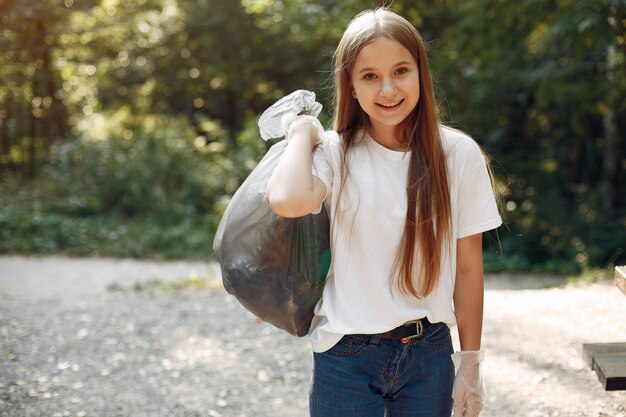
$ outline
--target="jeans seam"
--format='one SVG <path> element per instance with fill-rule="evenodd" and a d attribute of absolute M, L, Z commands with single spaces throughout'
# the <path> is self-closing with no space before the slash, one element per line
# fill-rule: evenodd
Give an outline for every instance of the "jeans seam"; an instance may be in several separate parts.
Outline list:
<path fill-rule="evenodd" d="M 313 397 L 311 401 L 311 416 L 309 417 L 316 417 L 317 413 L 316 412 L 317 392 L 315 380 L 315 379 L 313 375 L 312 382 L 312 397 Z"/>
<path fill-rule="evenodd" d="M 422 345 L 428 347 L 435 348 L 439 348 L 448 344 L 451 338 L 447 338 L 449 339 L 435 343 L 427 342 L 423 342 Z"/>
<path fill-rule="evenodd" d="M 397 380 L 398 373 L 401 367 L 402 363 L 403 360 L 407 351 L 410 346 L 410 344 L 406 344 L 402 349 L 400 356 L 396 365 L 394 373 L 390 380 L 391 384 L 387 386 L 387 391 L 389 392 L 393 390 L 393 386 Z M 385 399 L 385 403 L 387 402 Z"/>
<path fill-rule="evenodd" d="M 451 336 L 449 330 L 446 334 L 447 337 L 443 340 L 440 340 L 432 342 L 427 340 L 424 340 L 424 337 L 426 337 L 430 335 L 425 335 L 424 334 L 422 338 L 417 339 L 417 344 L 421 344 L 423 346 L 434 348 L 439 348 L 439 347 L 447 345 L 451 339 Z M 438 331 L 439 329 L 434 328 L 433 331 Z"/>

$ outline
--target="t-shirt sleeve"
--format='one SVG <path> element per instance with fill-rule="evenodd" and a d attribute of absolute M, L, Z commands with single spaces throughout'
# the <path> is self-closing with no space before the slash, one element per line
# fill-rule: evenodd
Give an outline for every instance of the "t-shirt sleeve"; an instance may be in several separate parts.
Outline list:
<path fill-rule="evenodd" d="M 492 186 L 491 179 L 487 169 L 487 165 L 484 156 L 477 146 L 469 158 L 471 162 L 467 164 L 468 170 L 462 175 L 458 193 L 458 226 L 457 238 L 461 238 L 493 229 L 499 227 L 502 223 Z"/>

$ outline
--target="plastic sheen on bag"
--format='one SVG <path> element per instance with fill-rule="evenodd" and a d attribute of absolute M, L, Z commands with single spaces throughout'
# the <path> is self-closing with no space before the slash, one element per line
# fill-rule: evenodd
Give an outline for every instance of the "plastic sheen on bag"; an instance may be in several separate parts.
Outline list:
<path fill-rule="evenodd" d="M 265 197 L 267 183 L 287 145 L 284 140 L 272 146 L 267 153 L 233 196 L 219 224 L 213 246 L 214 252 L 219 262 L 224 286 L 228 293 L 233 294 L 243 306 L 259 318 L 298 337 L 308 334 L 315 306 L 321 296 L 330 263 L 329 220 L 325 207 L 317 214 L 311 214 L 298 218 L 283 218 L 272 211 Z"/>

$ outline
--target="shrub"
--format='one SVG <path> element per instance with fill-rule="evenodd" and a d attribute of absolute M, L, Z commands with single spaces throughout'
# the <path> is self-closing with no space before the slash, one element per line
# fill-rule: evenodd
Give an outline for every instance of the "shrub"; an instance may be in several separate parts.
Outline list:
<path fill-rule="evenodd" d="M 141 126 L 133 126 L 132 122 L 112 117 L 96 130 L 86 132 L 81 137 L 54 146 L 40 176 L 26 185 L 7 177 L 0 186 L 0 252 L 37 253 L 53 254 L 61 252 L 76 255 L 97 255 L 180 258 L 201 258 L 210 256 L 213 234 L 230 197 L 267 147 L 259 138 L 255 122 L 250 120 L 236 141 L 217 123 L 207 119 L 196 120 L 198 129 L 193 129 L 186 119 L 146 115 Z"/>

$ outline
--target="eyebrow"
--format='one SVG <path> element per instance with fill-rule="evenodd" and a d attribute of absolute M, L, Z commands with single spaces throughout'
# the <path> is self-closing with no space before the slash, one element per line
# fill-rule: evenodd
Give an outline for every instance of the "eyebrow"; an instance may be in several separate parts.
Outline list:
<path fill-rule="evenodd" d="M 364 72 L 373 71 L 375 71 L 375 68 L 371 67 L 366 67 L 359 70 L 358 74 L 360 74 Z M 406 65 L 411 65 L 411 63 L 407 61 L 402 61 L 398 63 L 393 66 L 396 67 Z"/>

